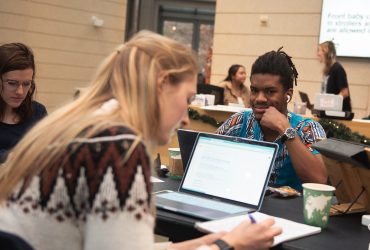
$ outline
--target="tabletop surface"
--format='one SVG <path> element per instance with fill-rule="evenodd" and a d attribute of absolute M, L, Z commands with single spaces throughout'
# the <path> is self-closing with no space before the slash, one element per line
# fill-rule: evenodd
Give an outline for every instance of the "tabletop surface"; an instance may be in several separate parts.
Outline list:
<path fill-rule="evenodd" d="M 344 249 L 348 250 L 361 249 L 368 250 L 370 242 L 370 232 L 367 227 L 361 225 L 361 218 L 362 214 L 349 214 L 331 217 L 330 216 L 328 228 L 322 230 L 320 234 L 310 236 L 286 242 L 275 248 L 278 249 L 313 249 L 317 250 L 322 249 Z M 184 240 L 203 235 L 194 228 L 194 223 L 200 220 L 194 218 L 161 210 L 157 210 L 157 218 L 156 233 L 175 237 L 175 234 L 181 234 L 180 240 Z M 274 195 L 268 195 L 265 198 L 260 212 L 274 216 L 291 220 L 296 222 L 303 223 L 303 201 L 302 197 L 288 198 L 280 198 Z M 158 183 L 154 183 L 153 188 L 154 192 L 162 190 L 177 190 L 180 181 L 162 178 L 166 182 Z"/>

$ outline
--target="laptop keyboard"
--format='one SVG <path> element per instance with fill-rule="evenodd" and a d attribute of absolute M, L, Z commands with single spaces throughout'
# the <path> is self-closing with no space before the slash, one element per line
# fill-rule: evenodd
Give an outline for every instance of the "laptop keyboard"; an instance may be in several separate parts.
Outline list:
<path fill-rule="evenodd" d="M 200 207 L 202 207 L 210 209 L 224 212 L 229 213 L 236 213 L 245 211 L 246 209 L 245 207 L 229 204 L 204 198 L 193 196 L 191 195 L 178 193 L 174 192 L 172 192 L 168 193 L 159 194 L 156 196 L 165 200 L 174 201 L 175 201 L 195 206 Z"/>

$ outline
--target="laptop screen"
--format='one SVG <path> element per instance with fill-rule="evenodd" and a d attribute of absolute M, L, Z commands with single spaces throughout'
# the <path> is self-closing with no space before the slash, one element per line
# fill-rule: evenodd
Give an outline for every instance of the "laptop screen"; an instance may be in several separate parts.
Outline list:
<path fill-rule="evenodd" d="M 195 144 L 189 164 L 181 185 L 180 190 L 186 192 L 195 193 L 248 204 L 255 206 L 259 206 L 264 195 L 265 188 L 269 179 L 276 153 L 277 148 L 277 144 L 263 142 L 232 137 L 200 133 Z"/>

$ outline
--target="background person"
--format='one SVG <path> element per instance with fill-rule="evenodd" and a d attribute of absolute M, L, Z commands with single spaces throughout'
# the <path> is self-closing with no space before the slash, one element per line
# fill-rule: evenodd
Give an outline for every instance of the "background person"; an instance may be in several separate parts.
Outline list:
<path fill-rule="evenodd" d="M 296 81 L 298 74 L 289 56 L 280 49 L 277 51 L 271 51 L 257 58 L 252 66 L 250 79 L 251 83 L 250 92 L 250 100 L 252 111 L 241 112 L 233 115 L 216 131 L 221 134 L 243 137 L 263 141 L 275 142 L 279 144 L 279 149 L 270 182 L 270 185 L 277 186 L 283 186 L 288 185 L 298 190 L 302 190 L 301 182 L 310 182 L 325 183 L 327 179 L 326 169 L 322 158 L 318 151 L 311 148 L 313 143 L 326 137 L 325 132 L 321 125 L 311 119 L 305 119 L 287 110 L 287 103 L 292 100 L 293 90 L 293 81 Z"/>
<path fill-rule="evenodd" d="M 227 77 L 222 82 L 217 85 L 224 88 L 224 104 L 227 105 L 230 103 L 242 104 L 246 107 L 250 107 L 249 98 L 249 92 L 248 87 L 244 85 L 246 78 L 246 72 L 244 66 L 238 64 L 234 64 L 229 68 Z"/>
<path fill-rule="evenodd" d="M 346 73 L 343 67 L 336 59 L 336 51 L 334 43 L 331 41 L 327 41 L 322 43 L 318 45 L 317 55 L 320 61 L 323 65 L 323 74 L 322 93 L 334 94 L 343 96 L 343 105 L 342 110 L 351 112 L 352 111 L 350 95 L 348 83 Z"/>
<path fill-rule="evenodd" d="M 0 46 L 0 74 L 1 78 L 0 93 L 0 162 L 3 161 L 8 153 L 14 146 L 33 125 L 47 114 L 45 107 L 41 104 L 33 100 L 34 93 L 36 88 L 34 80 L 35 76 L 35 65 L 33 53 L 29 47 L 21 43 L 9 43 Z"/>
<path fill-rule="evenodd" d="M 105 59 L 90 87 L 80 97 L 70 104 L 56 111 L 35 126 L 16 147 L 0 171 L 0 200 L 7 205 L 0 208 L 0 229 L 19 235 L 29 242 L 37 250 L 117 249 L 154 249 L 154 205 L 151 196 L 152 186 L 150 182 L 151 170 L 150 152 L 158 145 L 166 144 L 176 129 L 189 123 L 188 106 L 196 93 L 197 60 L 186 46 L 165 37 L 149 32 L 140 32 L 128 42 L 120 46 Z M 270 219 L 253 225 L 247 221 L 241 224 L 230 233 L 213 234 L 193 240 L 170 245 L 167 249 L 219 249 L 213 242 L 220 238 L 236 249 L 266 249 L 272 245 L 273 237 L 281 232 L 280 228 L 271 227 L 274 221 Z"/>

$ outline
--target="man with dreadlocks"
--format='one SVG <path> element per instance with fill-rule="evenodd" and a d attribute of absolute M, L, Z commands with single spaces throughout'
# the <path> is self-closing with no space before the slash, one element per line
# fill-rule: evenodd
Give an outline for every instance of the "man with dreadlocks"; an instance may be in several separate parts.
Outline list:
<path fill-rule="evenodd" d="M 323 183 L 327 182 L 327 172 L 322 158 L 318 151 L 315 150 L 310 146 L 317 141 L 326 138 L 326 134 L 320 124 L 311 119 L 304 118 L 287 110 L 287 105 L 292 98 L 293 92 L 293 80 L 297 85 L 297 79 L 298 73 L 290 57 L 281 48 L 276 51 L 268 52 L 257 58 L 252 67 L 250 77 L 251 86 L 250 89 L 250 103 L 253 111 L 248 111 L 237 113 L 230 117 L 217 131 L 218 134 L 228 135 L 263 141 L 276 142 L 279 146 L 279 150 L 272 173 L 269 186 L 289 186 L 298 190 L 302 190 L 302 183 L 306 182 Z"/>

